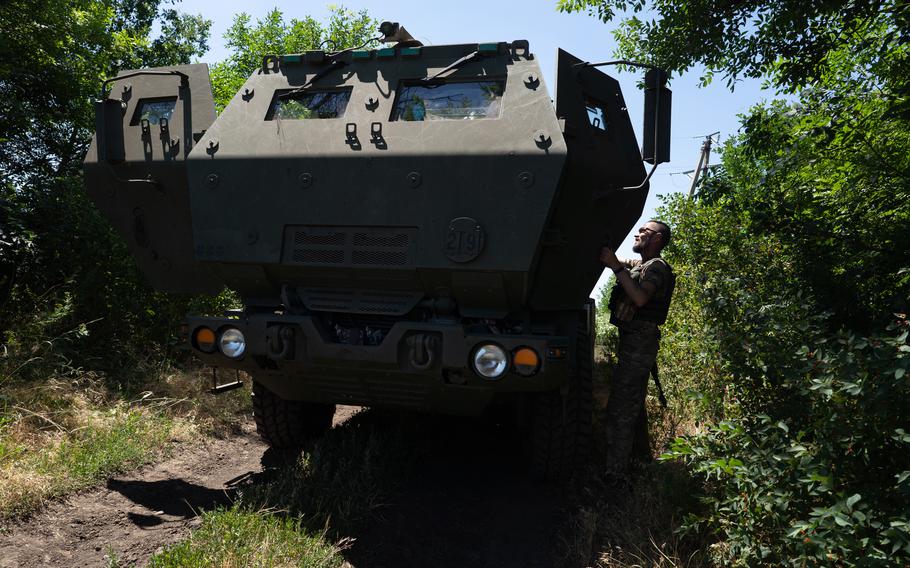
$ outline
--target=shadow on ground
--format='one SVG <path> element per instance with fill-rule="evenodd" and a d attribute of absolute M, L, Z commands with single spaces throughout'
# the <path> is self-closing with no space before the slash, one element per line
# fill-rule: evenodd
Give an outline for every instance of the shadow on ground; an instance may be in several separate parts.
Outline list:
<path fill-rule="evenodd" d="M 223 505 L 228 505 L 231 501 L 233 490 L 214 489 L 188 482 L 182 479 L 169 479 L 152 481 L 136 480 L 122 480 L 114 478 L 108 480 L 106 485 L 108 489 L 119 493 L 134 503 L 141 505 L 156 514 L 130 512 L 126 515 L 135 525 L 147 527 L 163 523 L 162 515 L 185 519 L 194 517 L 203 510 L 210 510 Z"/>
<path fill-rule="evenodd" d="M 412 428 L 422 429 L 413 460 L 401 473 L 402 479 L 396 497 L 353 533 L 354 546 L 345 552 L 346 560 L 356 568 L 377 568 L 411 566 L 472 567 L 549 567 L 554 565 L 554 539 L 560 530 L 567 505 L 566 494 L 557 487 L 532 481 L 527 477 L 521 454 L 521 440 L 515 433 L 490 421 L 414 416 L 403 416 L 402 420 L 413 421 Z"/>

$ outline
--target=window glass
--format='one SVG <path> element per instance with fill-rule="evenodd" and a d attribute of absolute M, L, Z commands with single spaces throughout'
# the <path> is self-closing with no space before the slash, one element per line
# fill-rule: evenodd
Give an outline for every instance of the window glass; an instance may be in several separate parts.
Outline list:
<path fill-rule="evenodd" d="M 504 81 L 485 81 L 426 84 L 403 84 L 399 86 L 396 103 L 390 120 L 414 121 L 437 120 L 466 120 L 499 118 L 501 111 L 501 100 L 504 89 Z"/>
<path fill-rule="evenodd" d="M 586 107 L 589 124 L 597 130 L 606 131 L 608 125 L 607 120 L 608 116 L 604 105 L 589 99 L 586 102 Z"/>
<path fill-rule="evenodd" d="M 138 125 L 142 119 L 146 119 L 152 125 L 157 125 L 162 118 L 169 122 L 176 106 L 176 97 L 168 97 L 166 98 L 142 99 L 138 102 L 136 111 L 130 125 Z"/>
<path fill-rule="evenodd" d="M 351 95 L 352 87 L 344 89 L 338 89 L 327 91 L 306 91 L 288 96 L 282 96 L 292 91 L 277 91 L 266 120 L 330 119 L 343 117 Z"/>

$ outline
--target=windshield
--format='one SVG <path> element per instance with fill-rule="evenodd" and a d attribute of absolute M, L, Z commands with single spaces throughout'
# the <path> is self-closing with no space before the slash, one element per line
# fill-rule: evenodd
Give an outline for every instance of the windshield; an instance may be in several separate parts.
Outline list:
<path fill-rule="evenodd" d="M 277 92 L 268 114 L 266 120 L 330 119 L 343 117 L 351 94 L 351 88 L 326 91 L 305 91 L 286 96 L 289 91 Z"/>
<path fill-rule="evenodd" d="M 398 90 L 397 100 L 390 120 L 414 121 L 437 120 L 466 120 L 499 118 L 501 110 L 501 100 L 504 89 L 504 81 L 478 81 L 471 82 L 401 85 Z"/>

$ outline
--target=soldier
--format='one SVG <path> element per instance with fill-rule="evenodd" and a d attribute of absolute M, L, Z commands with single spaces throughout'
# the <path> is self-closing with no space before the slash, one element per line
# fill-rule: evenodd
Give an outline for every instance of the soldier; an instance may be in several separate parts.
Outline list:
<path fill-rule="evenodd" d="M 610 300 L 611 322 L 619 328 L 618 364 L 614 372 L 607 410 L 607 476 L 614 481 L 625 481 L 636 436 L 636 424 L 647 426 L 644 404 L 649 373 L 655 365 L 660 336 L 660 326 L 666 319 L 675 283 L 675 276 L 669 264 L 660 257 L 660 251 L 670 242 L 671 232 L 669 226 L 660 221 L 651 220 L 640 227 L 634 239 L 633 251 L 641 255 L 641 260 L 619 259 L 609 247 L 602 247 L 600 260 L 616 274 L 616 283 Z"/>

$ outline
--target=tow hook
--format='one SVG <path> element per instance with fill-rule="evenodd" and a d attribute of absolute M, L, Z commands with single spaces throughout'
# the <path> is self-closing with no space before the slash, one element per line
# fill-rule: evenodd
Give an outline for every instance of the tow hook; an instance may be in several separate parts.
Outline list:
<path fill-rule="evenodd" d="M 439 338 L 434 334 L 427 334 L 419 333 L 409 336 L 406 341 L 408 346 L 408 362 L 411 367 L 421 371 L 425 371 L 431 368 L 435 364 L 439 342 Z"/>
<path fill-rule="evenodd" d="M 269 327 L 266 332 L 268 349 L 268 358 L 276 361 L 286 359 L 293 359 L 294 355 L 294 329 L 289 326 L 282 325 Z"/>

